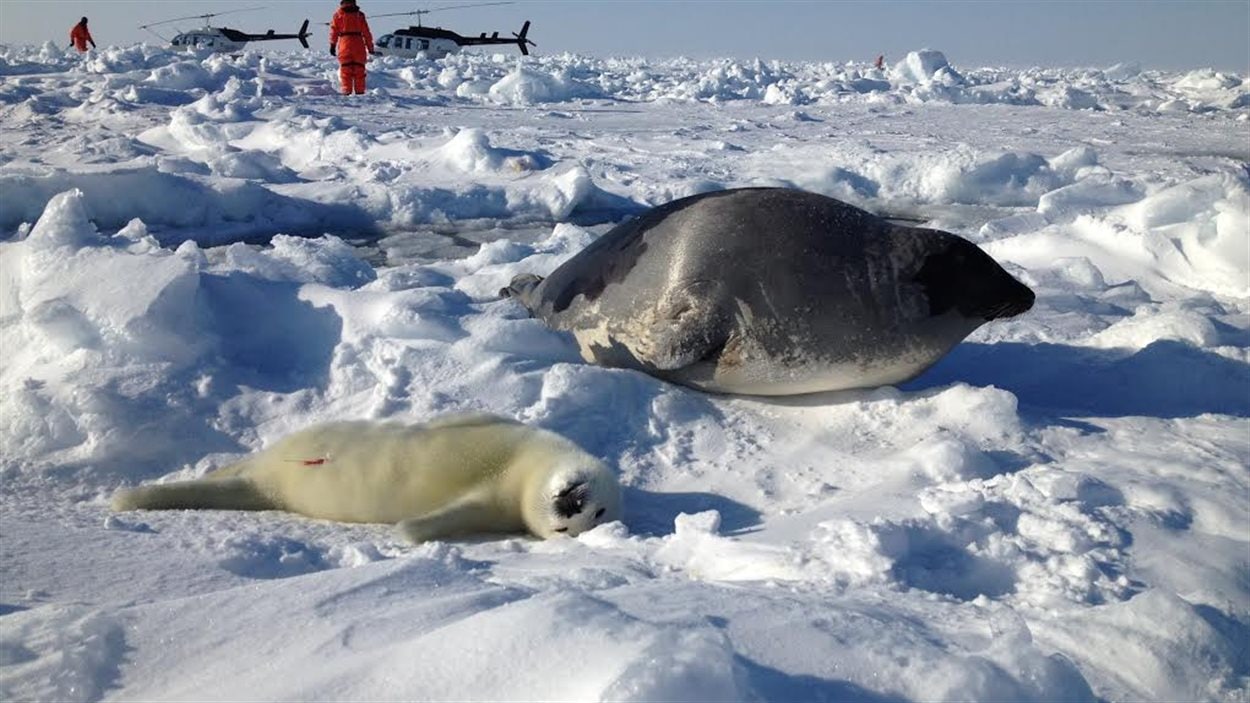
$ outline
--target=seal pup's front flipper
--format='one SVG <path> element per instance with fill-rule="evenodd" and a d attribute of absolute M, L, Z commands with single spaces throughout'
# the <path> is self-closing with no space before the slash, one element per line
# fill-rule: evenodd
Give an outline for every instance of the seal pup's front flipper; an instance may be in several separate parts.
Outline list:
<path fill-rule="evenodd" d="M 500 514 L 498 505 L 485 494 L 475 492 L 464 496 L 435 511 L 400 521 L 397 525 L 398 531 L 415 544 L 437 539 L 494 533 L 525 531 L 525 526 L 518 515 L 513 524 Z"/>
<path fill-rule="evenodd" d="M 211 509 L 234 510 L 279 510 L 283 507 L 267 496 L 250 479 L 239 477 L 215 479 L 204 479 L 119 489 L 112 497 L 111 507 L 115 512 L 143 509 Z"/>

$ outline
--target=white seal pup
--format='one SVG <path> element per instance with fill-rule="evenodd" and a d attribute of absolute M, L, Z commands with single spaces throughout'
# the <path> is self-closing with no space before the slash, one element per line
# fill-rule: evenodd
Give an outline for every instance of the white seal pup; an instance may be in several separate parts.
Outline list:
<path fill-rule="evenodd" d="M 1033 306 L 1034 294 L 971 242 L 946 232 L 897 225 L 840 201 L 817 194 L 778 188 L 748 188 L 695 195 L 657 207 L 607 232 L 544 279 L 531 273 L 518 276 L 500 294 L 517 298 L 532 314 L 554 329 L 573 333 L 584 359 L 602 365 L 637 369 L 661 378 L 708 391 L 760 395 L 785 395 L 895 384 L 917 376 L 984 322 L 1020 314 Z"/>
<path fill-rule="evenodd" d="M 268 448 L 200 479 L 118 490 L 111 503 L 114 510 L 171 509 L 283 510 L 317 518 L 348 522 L 395 523 L 412 542 L 495 533 L 529 533 L 546 539 L 559 534 L 575 535 L 621 516 L 621 491 L 617 479 L 605 465 L 560 435 L 492 415 L 472 415 L 447 418 L 421 425 L 361 422 L 340 422 L 311 427 L 284 438 Z"/>

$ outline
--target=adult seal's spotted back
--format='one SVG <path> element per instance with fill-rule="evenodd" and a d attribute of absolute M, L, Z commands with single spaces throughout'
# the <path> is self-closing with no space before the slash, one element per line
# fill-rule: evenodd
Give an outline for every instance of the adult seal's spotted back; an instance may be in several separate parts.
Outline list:
<path fill-rule="evenodd" d="M 502 293 L 517 298 L 533 315 L 555 329 L 572 332 L 586 361 L 607 366 L 637 369 L 664 379 L 713 392 L 765 395 L 786 395 L 895 384 L 917 376 L 983 323 L 1024 313 L 1033 305 L 1034 293 L 971 242 L 947 232 L 896 225 L 854 206 L 817 194 L 778 188 L 749 188 L 702 194 L 667 203 L 611 230 L 545 278 L 530 274 L 517 276 Z"/>

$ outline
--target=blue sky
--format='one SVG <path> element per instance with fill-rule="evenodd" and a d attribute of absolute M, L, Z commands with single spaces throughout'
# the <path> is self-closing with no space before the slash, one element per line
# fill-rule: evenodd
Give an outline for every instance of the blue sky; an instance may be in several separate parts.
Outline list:
<path fill-rule="evenodd" d="M 795 2 L 638 0 L 590 1 L 522 0 L 510 5 L 449 10 L 428 16 L 424 21 L 464 33 L 517 31 L 523 20 L 533 20 L 530 36 L 545 53 L 569 52 L 600 56 L 777 58 L 791 60 L 870 60 L 881 52 L 894 61 L 910 50 L 927 47 L 942 50 L 954 66 L 1108 66 L 1118 62 L 1139 62 L 1143 67 L 1179 70 L 1209 67 L 1246 74 L 1250 69 L 1250 0 L 1188 0 L 1183 2 L 1131 0 L 969 1 L 819 1 Z M 305 17 L 315 25 L 314 50 L 325 50 L 324 23 L 337 6 L 336 0 L 197 0 L 0 0 L 0 43 L 39 43 L 49 39 L 66 44 L 70 27 L 81 15 L 88 15 L 94 36 L 101 45 L 161 40 L 136 28 L 139 24 L 186 15 L 264 6 L 259 10 L 218 17 L 213 23 L 253 32 L 269 29 L 292 32 Z M 359 0 L 369 16 L 470 2 L 440 3 L 400 0 Z M 405 18 L 376 18 L 371 21 L 375 36 L 405 25 Z M 290 41 L 276 46 L 294 49 L 299 45 Z M 198 23 L 191 20 L 178 26 L 189 29 Z"/>

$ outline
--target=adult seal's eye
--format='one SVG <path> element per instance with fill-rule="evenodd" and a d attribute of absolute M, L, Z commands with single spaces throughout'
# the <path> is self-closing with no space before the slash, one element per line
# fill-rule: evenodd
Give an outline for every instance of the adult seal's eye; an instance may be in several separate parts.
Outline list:
<path fill-rule="evenodd" d="M 594 517 L 595 519 L 599 519 L 600 518 L 605 514 L 606 510 L 605 508 L 601 508 L 595 513 Z"/>

